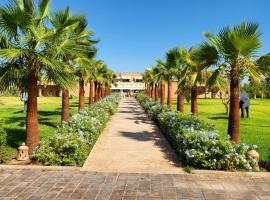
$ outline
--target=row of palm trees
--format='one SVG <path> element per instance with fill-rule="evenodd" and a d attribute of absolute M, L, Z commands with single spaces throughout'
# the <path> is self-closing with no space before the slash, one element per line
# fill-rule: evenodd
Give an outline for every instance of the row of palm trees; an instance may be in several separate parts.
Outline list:
<path fill-rule="evenodd" d="M 28 95 L 26 121 L 26 142 L 31 151 L 38 146 L 40 142 L 38 126 L 37 99 L 39 82 L 53 82 L 63 91 L 62 98 L 63 109 L 62 112 L 62 121 L 68 121 L 69 114 L 68 110 L 69 104 L 69 90 L 79 81 L 79 110 L 84 109 L 84 88 L 85 84 L 90 83 L 90 95 L 89 104 L 90 104 L 109 94 L 109 87 L 112 81 L 113 73 L 102 61 L 98 61 L 94 59 L 97 51 L 94 46 L 98 41 L 92 39 L 93 33 L 87 29 L 87 21 L 85 16 L 81 15 L 72 15 L 68 7 L 59 11 L 50 13 L 50 0 L 42 0 L 37 3 L 33 0 L 11 0 L 6 5 L 0 6 L 0 90 L 7 90 L 15 87 L 22 91 L 26 91 Z M 93 93 L 94 87 L 96 95 L 94 100 Z"/>
<path fill-rule="evenodd" d="M 229 82 L 230 104 L 229 114 L 228 133 L 236 144 L 240 142 L 240 128 L 239 105 L 239 93 L 240 81 L 247 76 L 256 83 L 270 75 L 270 53 L 260 57 L 256 55 L 261 46 L 261 42 L 259 28 L 258 24 L 251 22 L 244 22 L 239 25 L 231 27 L 226 27 L 220 30 L 218 34 L 214 35 L 210 33 L 203 34 L 209 40 L 189 49 L 181 48 L 175 48 L 171 49 L 167 52 L 165 61 L 157 60 L 155 66 L 146 70 L 143 74 L 143 79 L 145 83 L 145 93 L 150 96 L 155 100 L 160 99 L 160 103 L 164 106 L 165 96 L 165 83 L 167 83 L 167 106 L 172 109 L 172 81 L 178 81 L 177 96 L 177 110 L 184 113 L 184 96 L 190 96 L 191 100 L 191 112 L 198 117 L 198 86 L 202 84 L 208 87 L 219 87 L 220 89 Z"/>

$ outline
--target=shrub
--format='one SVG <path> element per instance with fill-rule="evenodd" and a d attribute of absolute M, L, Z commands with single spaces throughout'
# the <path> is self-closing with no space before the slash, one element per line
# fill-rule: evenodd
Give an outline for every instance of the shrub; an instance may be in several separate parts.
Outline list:
<path fill-rule="evenodd" d="M 119 95 L 115 94 L 105 98 L 96 103 L 85 110 L 78 113 L 72 116 L 70 121 L 58 128 L 53 136 L 46 139 L 42 141 L 40 148 L 36 151 L 32 157 L 33 160 L 44 165 L 69 165 L 67 166 L 75 165 L 82 166 L 84 162 L 95 143 L 98 137 L 105 126 L 110 117 L 116 110 L 119 100 Z"/>
<path fill-rule="evenodd" d="M 231 170 L 246 170 L 250 171 L 254 170 L 255 161 L 246 154 L 248 150 L 257 148 L 254 146 L 250 146 L 243 144 L 235 144 L 229 140 L 229 138 L 224 139 L 220 138 L 213 126 L 197 118 L 190 114 L 183 114 L 177 111 L 172 111 L 166 107 L 162 107 L 158 102 L 154 102 L 151 98 L 139 92 L 136 96 L 136 98 L 146 111 L 158 124 L 162 132 L 175 150 L 182 162 L 191 167 L 208 169 Z"/>
<path fill-rule="evenodd" d="M 4 129 L 0 127 L 0 164 L 6 162 L 8 160 L 8 156 L 9 156 L 8 152 L 6 148 L 7 138 L 7 134 Z"/>

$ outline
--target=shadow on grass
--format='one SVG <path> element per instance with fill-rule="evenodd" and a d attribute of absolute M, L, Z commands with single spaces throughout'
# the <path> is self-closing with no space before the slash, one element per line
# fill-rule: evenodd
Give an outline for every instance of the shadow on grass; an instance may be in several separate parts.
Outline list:
<path fill-rule="evenodd" d="M 38 114 L 40 117 L 45 116 L 53 116 L 54 115 L 59 116 L 57 115 L 61 116 L 61 109 L 57 109 L 53 111 L 38 111 Z"/>
<path fill-rule="evenodd" d="M 226 116 L 217 116 L 213 117 L 209 117 L 209 119 L 218 120 L 224 119 L 228 119 L 228 117 Z"/>
<path fill-rule="evenodd" d="M 5 124 L 13 124 L 18 123 L 18 126 L 23 127 L 25 126 L 25 122 L 26 118 L 23 116 L 19 117 L 11 117 L 7 118 L 4 120 L 3 120 Z"/>
<path fill-rule="evenodd" d="M 46 125 L 46 126 L 56 128 L 57 126 L 58 124 L 59 126 L 59 122 L 58 121 L 52 122 L 48 121 L 48 119 L 39 119 L 39 124 Z"/>
<path fill-rule="evenodd" d="M 16 148 L 21 145 L 22 142 L 25 141 L 25 131 L 24 129 L 12 128 L 5 128 L 5 129 L 7 133 L 7 141 L 8 145 L 14 148 Z"/>

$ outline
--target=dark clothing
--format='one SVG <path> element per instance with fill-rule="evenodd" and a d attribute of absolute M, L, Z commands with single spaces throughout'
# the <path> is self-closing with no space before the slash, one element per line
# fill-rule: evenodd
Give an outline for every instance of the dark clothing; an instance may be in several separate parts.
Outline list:
<path fill-rule="evenodd" d="M 246 116 L 249 117 L 249 110 L 250 102 L 249 95 L 245 92 L 240 92 L 239 97 L 239 106 L 241 110 L 241 117 L 244 118 L 245 116 L 245 110 L 246 112 Z"/>

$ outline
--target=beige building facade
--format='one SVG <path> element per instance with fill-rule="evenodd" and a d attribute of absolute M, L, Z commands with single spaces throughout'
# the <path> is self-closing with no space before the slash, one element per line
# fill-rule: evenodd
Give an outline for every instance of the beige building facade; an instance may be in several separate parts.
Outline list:
<path fill-rule="evenodd" d="M 139 91 L 143 91 L 144 89 L 144 84 L 142 80 L 142 74 L 140 73 L 130 73 L 125 72 L 121 73 L 117 73 L 116 75 L 115 84 L 111 86 L 111 90 L 114 92 L 119 92 L 126 95 L 130 96 Z"/>
<path fill-rule="evenodd" d="M 132 95 L 137 92 L 139 91 L 143 91 L 145 89 L 145 85 L 142 79 L 142 74 L 140 73 L 132 73 L 124 72 L 122 73 L 116 73 L 116 75 L 115 84 L 111 86 L 112 93 L 113 92 L 119 92 L 126 95 Z M 45 85 L 40 84 L 39 87 L 39 96 L 61 96 L 62 93 L 60 88 L 53 84 L 49 84 Z M 220 98 L 221 94 L 219 90 L 215 89 L 208 89 L 204 87 L 206 86 L 201 85 L 199 86 L 198 87 L 198 98 Z M 79 84 L 77 84 L 74 88 L 70 89 L 70 95 L 74 96 L 78 96 L 79 94 Z M 173 93 L 173 97 L 176 98 L 177 96 L 177 82 L 175 81 L 172 85 Z M 85 97 L 89 96 L 89 91 L 90 87 L 88 82 L 85 86 Z M 167 98 L 167 84 L 165 84 L 165 95 Z"/>

